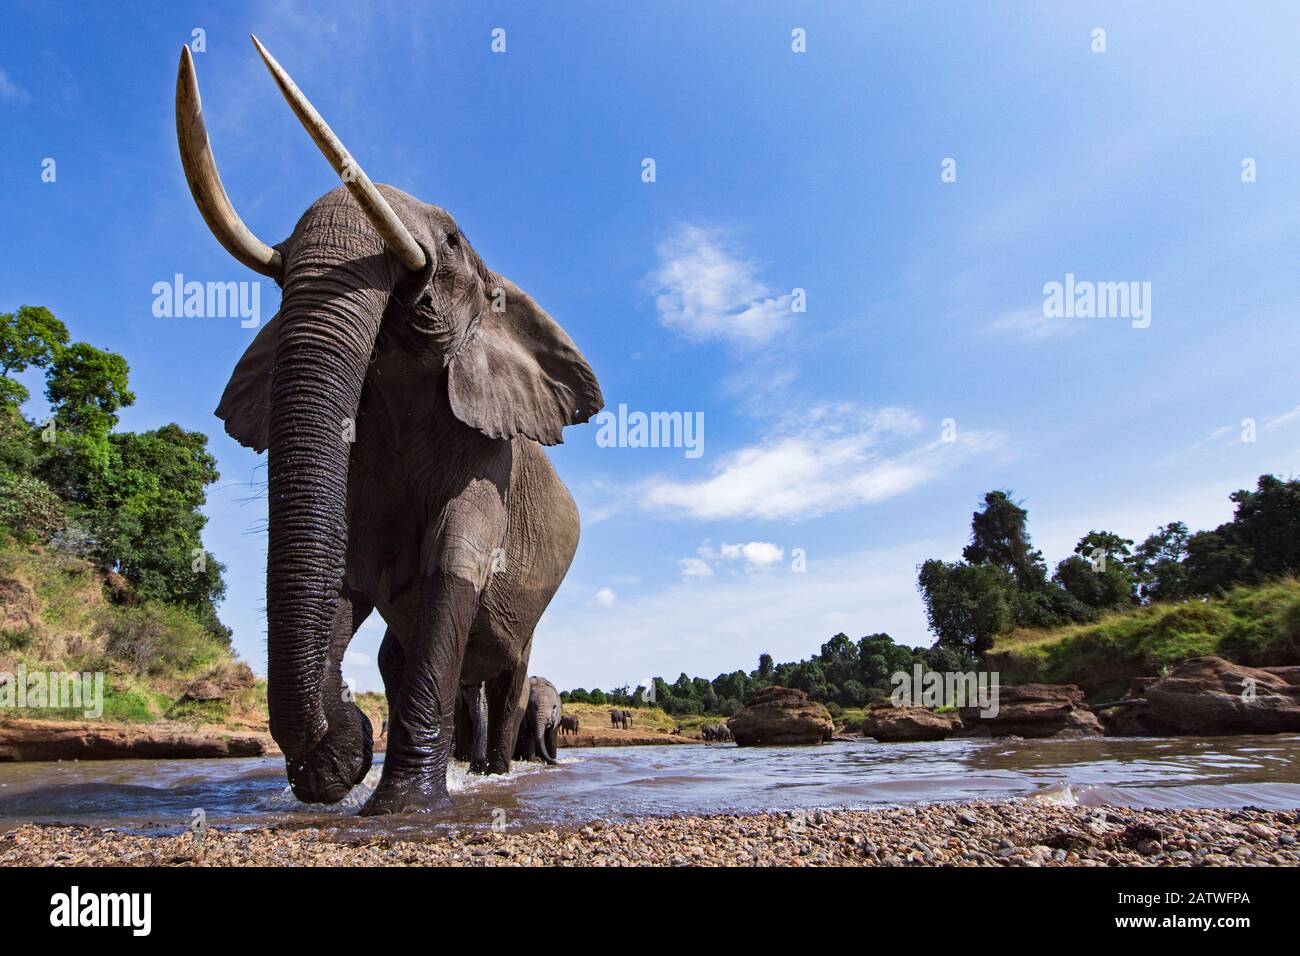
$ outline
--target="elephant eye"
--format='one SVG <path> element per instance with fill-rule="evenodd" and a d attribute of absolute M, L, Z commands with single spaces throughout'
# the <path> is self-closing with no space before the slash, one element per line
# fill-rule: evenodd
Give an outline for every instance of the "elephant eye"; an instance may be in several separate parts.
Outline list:
<path fill-rule="evenodd" d="M 458 234 L 454 232 L 447 234 L 444 240 L 448 248 L 453 251 L 458 248 L 459 240 Z"/>

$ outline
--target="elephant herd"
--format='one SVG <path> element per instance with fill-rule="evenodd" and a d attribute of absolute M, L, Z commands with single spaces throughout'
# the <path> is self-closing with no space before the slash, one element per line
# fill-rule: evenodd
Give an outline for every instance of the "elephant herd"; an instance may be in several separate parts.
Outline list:
<path fill-rule="evenodd" d="M 728 726 L 723 723 L 709 723 L 700 726 L 700 738 L 707 742 L 718 741 L 729 741 L 734 738 Z"/>

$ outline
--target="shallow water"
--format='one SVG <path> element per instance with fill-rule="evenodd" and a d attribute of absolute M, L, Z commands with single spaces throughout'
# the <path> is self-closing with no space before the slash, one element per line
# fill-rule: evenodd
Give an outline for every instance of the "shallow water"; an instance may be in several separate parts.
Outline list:
<path fill-rule="evenodd" d="M 28 821 L 69 823 L 155 832 L 178 832 L 188 827 L 194 808 L 203 808 L 209 825 L 228 827 L 326 825 L 350 832 L 416 837 L 456 827 L 532 827 L 657 814 L 785 810 L 985 799 L 1029 798 L 1087 805 L 1300 807 L 1300 736 L 995 741 L 962 740 L 909 744 L 881 744 L 866 740 L 796 748 L 738 748 L 733 745 L 689 745 L 561 750 L 560 766 L 519 765 L 506 777 L 477 778 L 455 764 L 448 779 L 456 806 L 436 817 L 357 819 L 353 815 L 378 779 L 379 767 L 342 803 L 330 808 L 302 805 L 289 793 L 281 758 L 30 763 L 0 764 L 0 831 Z"/>

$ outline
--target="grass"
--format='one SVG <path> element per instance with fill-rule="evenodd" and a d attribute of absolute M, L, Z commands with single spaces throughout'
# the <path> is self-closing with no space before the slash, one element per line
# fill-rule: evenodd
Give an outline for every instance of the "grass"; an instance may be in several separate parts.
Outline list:
<path fill-rule="evenodd" d="M 1257 587 L 1238 587 L 1222 598 L 1149 605 L 1106 615 L 1099 622 L 1047 630 L 1019 629 L 997 638 L 989 657 L 989 667 L 1000 671 L 1008 683 L 1077 683 L 1094 702 L 1121 697 L 1131 677 L 1159 676 L 1187 658 L 1210 655 L 1253 666 L 1273 666 L 1300 663 L 1300 580 L 1289 577 Z"/>
<path fill-rule="evenodd" d="M 0 548 L 0 592 L 23 607 L 30 600 L 37 614 L 36 624 L 0 631 L 0 671 L 16 673 L 21 664 L 29 671 L 103 672 L 103 721 L 118 723 L 146 723 L 161 719 L 246 726 L 266 723 L 265 684 L 234 691 L 227 700 L 212 702 L 181 701 L 189 684 L 199 678 L 213 679 L 238 663 L 227 642 L 209 633 L 187 609 L 158 603 L 121 606 L 106 601 L 100 577 L 90 563 L 45 549 L 11 544 Z M 82 720 L 88 708 L 40 708 L 9 709 L 13 716 L 47 719 Z"/>

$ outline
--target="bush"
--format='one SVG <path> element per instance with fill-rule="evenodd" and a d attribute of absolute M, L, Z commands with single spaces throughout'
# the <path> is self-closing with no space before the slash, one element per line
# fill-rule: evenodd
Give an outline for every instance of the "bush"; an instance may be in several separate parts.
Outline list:
<path fill-rule="evenodd" d="M 31 477 L 7 474 L 0 476 L 0 527 L 6 528 L 12 536 L 25 543 L 47 543 L 66 527 L 67 521 L 61 498 L 44 481 Z"/>
<path fill-rule="evenodd" d="M 107 606 L 101 609 L 96 623 L 98 633 L 104 639 L 106 652 L 112 657 L 122 661 L 137 675 L 180 677 L 189 676 L 224 659 L 228 653 L 222 641 L 212 635 L 185 609 L 156 603 L 131 607 Z"/>

